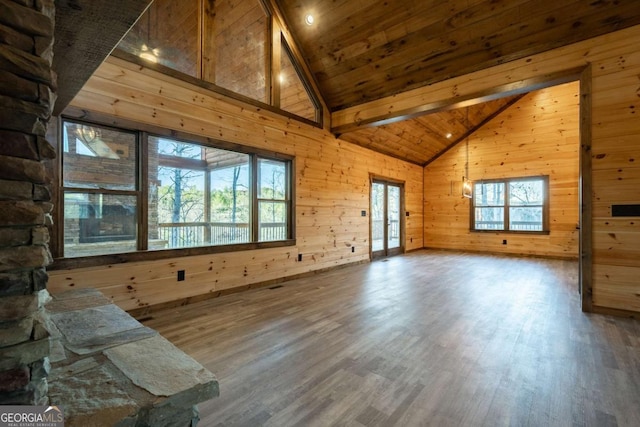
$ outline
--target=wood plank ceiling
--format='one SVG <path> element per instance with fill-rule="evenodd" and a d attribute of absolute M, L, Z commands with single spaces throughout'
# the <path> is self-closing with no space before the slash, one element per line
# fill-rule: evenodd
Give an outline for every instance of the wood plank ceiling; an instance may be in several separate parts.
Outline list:
<path fill-rule="evenodd" d="M 515 95 L 466 107 L 424 115 L 417 118 L 379 126 L 365 128 L 340 135 L 340 139 L 368 148 L 381 153 L 420 165 L 425 166 L 481 127 L 489 120 L 520 99 L 522 95 Z"/>
<path fill-rule="evenodd" d="M 327 106 L 332 112 L 378 99 L 617 30 L 640 24 L 640 8 L 637 0 L 422 0 L 418 1 L 396 0 L 276 0 L 319 87 Z M 461 140 L 515 100 L 511 97 L 460 109 L 435 113 L 430 115 L 371 128 L 360 129 L 342 134 L 339 138 L 424 166 L 453 144 Z M 306 25 L 305 18 L 308 13 L 314 15 L 314 25 Z"/>
<path fill-rule="evenodd" d="M 389 0 L 269 0 L 276 3 L 293 35 L 329 109 L 333 112 L 526 56 L 640 23 L 638 0 Z M 54 64 L 60 83 L 56 113 L 64 107 L 148 4 L 150 0 L 116 1 L 100 6 L 103 2 L 74 1 L 66 2 L 56 0 L 57 16 Z M 344 140 L 422 165 L 426 164 L 512 102 L 512 97 L 458 110 L 442 111 L 430 115 L 368 129 L 359 129 L 339 135 Z M 306 14 L 314 14 L 314 25 L 306 25 Z"/>

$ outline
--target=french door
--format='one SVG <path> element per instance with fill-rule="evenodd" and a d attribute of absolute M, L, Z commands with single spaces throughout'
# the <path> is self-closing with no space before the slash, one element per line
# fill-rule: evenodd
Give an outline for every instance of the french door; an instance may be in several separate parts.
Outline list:
<path fill-rule="evenodd" d="M 371 237 L 371 248 L 372 258 L 385 257 L 400 254 L 404 251 L 403 238 L 404 234 L 402 217 L 401 213 L 403 209 L 403 185 L 387 181 L 374 179 L 372 183 L 371 192 L 371 213 L 370 217 Z"/>

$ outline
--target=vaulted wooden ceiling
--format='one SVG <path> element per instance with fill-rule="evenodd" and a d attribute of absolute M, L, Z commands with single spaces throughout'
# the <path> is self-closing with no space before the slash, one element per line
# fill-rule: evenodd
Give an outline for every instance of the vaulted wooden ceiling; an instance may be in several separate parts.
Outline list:
<path fill-rule="evenodd" d="M 424 166 L 463 140 L 490 120 L 520 99 L 522 95 L 513 95 L 495 100 L 460 108 L 437 112 L 412 119 L 374 127 L 368 127 L 340 135 L 341 139 L 390 156 Z"/>
<path fill-rule="evenodd" d="M 287 21 L 331 111 L 363 103 L 537 53 L 640 23 L 640 4 L 636 0 L 334 0 L 276 0 Z M 309 13 L 315 17 L 313 25 L 307 25 L 304 18 Z"/>
<path fill-rule="evenodd" d="M 276 0 L 320 89 L 328 108 L 333 112 L 506 62 L 593 37 L 640 23 L 640 3 L 636 0 L 473 0 Z M 426 165 L 518 99 L 514 96 L 460 109 L 445 111 L 374 127 L 352 130 L 338 136 L 342 139 L 416 164 Z M 314 25 L 306 25 L 305 18 L 308 13 L 314 16 Z"/>
<path fill-rule="evenodd" d="M 640 24 L 640 8 L 637 0 L 292 0 L 264 0 L 274 2 L 279 8 L 314 79 L 330 111 L 334 112 L 457 76 L 634 25 Z M 145 8 L 151 0 L 115 0 L 105 7 L 102 2 L 56 0 L 57 19 L 54 67 L 58 73 L 61 88 L 56 111 L 61 110 Z M 391 118 L 382 126 L 350 129 L 338 136 L 343 140 L 421 165 L 427 164 L 515 101 L 514 96 L 498 100 L 494 94 L 491 102 L 455 109 L 439 108 L 436 113 L 403 121 Z M 314 25 L 306 25 L 306 14 L 314 15 Z"/>

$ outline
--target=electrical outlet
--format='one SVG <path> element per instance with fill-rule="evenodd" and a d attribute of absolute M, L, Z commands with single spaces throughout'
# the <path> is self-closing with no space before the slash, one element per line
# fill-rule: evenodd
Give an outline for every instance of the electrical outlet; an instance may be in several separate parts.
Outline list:
<path fill-rule="evenodd" d="M 185 270 L 178 270 L 177 273 L 177 281 L 184 281 L 185 279 Z"/>
<path fill-rule="evenodd" d="M 505 238 L 502 242 L 503 245 L 507 245 L 507 241 Z"/>
<path fill-rule="evenodd" d="M 303 254 L 302 256 L 302 254 L 298 254 L 298 261 L 302 261 Z"/>
<path fill-rule="evenodd" d="M 351 248 L 351 252 L 354 253 L 355 252 L 355 248 L 353 245 Z"/>

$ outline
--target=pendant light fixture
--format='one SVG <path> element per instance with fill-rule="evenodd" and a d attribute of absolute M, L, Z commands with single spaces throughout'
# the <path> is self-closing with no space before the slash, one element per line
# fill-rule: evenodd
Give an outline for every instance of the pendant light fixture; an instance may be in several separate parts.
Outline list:
<path fill-rule="evenodd" d="M 462 196 L 468 198 L 472 198 L 473 191 L 472 190 L 472 183 L 469 179 L 469 137 L 470 133 L 469 120 L 469 108 L 467 105 L 466 110 L 466 126 L 465 151 L 465 159 L 466 157 L 465 166 L 465 174 L 462 178 Z"/>

